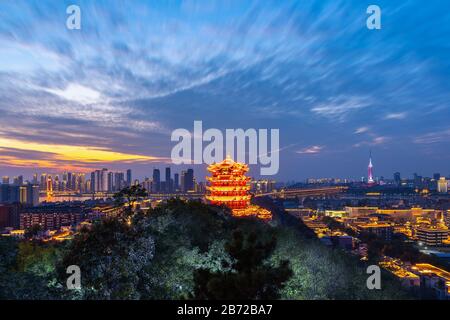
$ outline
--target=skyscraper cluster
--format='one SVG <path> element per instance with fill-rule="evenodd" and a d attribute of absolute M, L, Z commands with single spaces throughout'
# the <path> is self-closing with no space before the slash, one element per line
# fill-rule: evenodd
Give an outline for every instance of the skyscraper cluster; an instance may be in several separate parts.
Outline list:
<path fill-rule="evenodd" d="M 61 176 L 59 175 L 50 175 L 45 173 L 41 174 L 40 180 L 38 183 L 37 174 L 34 174 L 32 184 L 38 184 L 42 192 L 64 191 L 82 193 L 87 192 L 85 174 L 83 173 L 64 172 Z"/>
<path fill-rule="evenodd" d="M 132 173 L 131 169 L 127 169 L 126 173 L 122 172 L 114 172 L 110 171 L 106 168 L 101 169 L 93 171 L 90 175 L 90 180 L 88 180 L 88 186 L 87 190 L 93 193 L 96 192 L 115 192 L 133 184 L 132 177 Z"/>
<path fill-rule="evenodd" d="M 23 177 L 24 176 L 14 177 L 12 185 L 10 183 L 10 179 L 6 176 L 2 178 L 2 183 L 0 186 L 0 203 L 20 203 L 26 205 L 35 206 L 39 204 L 39 185 L 28 182 L 24 182 Z"/>
<path fill-rule="evenodd" d="M 197 183 L 194 177 L 194 169 L 189 169 L 181 171 L 182 174 L 176 173 L 172 176 L 170 167 L 166 167 L 164 173 L 164 180 L 161 179 L 161 173 L 160 169 L 153 169 L 152 179 L 146 178 L 143 182 L 143 187 L 152 193 L 175 193 L 182 192 L 180 193 L 195 192 L 204 192 L 204 183 Z"/>

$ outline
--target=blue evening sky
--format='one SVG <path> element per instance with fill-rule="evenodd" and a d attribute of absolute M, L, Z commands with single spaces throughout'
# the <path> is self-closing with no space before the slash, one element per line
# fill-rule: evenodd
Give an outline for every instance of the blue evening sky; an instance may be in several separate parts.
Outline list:
<path fill-rule="evenodd" d="M 309 177 L 342 177 L 357 178 L 366 175 L 369 150 L 372 150 L 375 175 L 389 177 L 397 170 L 407 177 L 415 172 L 429 176 L 436 172 L 450 176 L 450 2 L 414 0 L 404 1 L 359 0 L 305 1 L 98 1 L 2 1 L 0 5 L 0 175 L 30 174 L 34 172 L 56 172 L 65 167 L 84 170 L 105 166 L 114 169 L 134 168 L 136 177 L 150 176 L 153 167 L 163 168 L 171 150 L 170 133 L 177 128 L 192 129 L 194 120 L 202 120 L 204 128 L 280 128 L 280 170 L 276 180 L 303 179 Z M 51 145 L 96 148 L 126 155 L 140 155 L 156 158 L 150 161 L 129 161 L 125 163 L 94 163 L 81 160 L 71 161 L 67 153 L 53 154 Z M 382 30 L 366 29 L 366 8 L 371 4 L 380 5 L 382 12 Z M 68 30 L 66 9 L 72 3 L 81 7 L 81 30 Z M 206 174 L 203 165 L 195 168 L 199 180 Z"/>

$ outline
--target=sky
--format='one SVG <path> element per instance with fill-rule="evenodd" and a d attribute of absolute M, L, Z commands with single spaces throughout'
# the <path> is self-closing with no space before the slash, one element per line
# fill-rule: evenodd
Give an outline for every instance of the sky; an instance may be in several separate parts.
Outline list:
<path fill-rule="evenodd" d="M 320 177 L 359 178 L 367 174 L 368 152 L 372 152 L 375 176 L 391 177 L 396 170 L 406 177 L 416 173 L 429 176 L 436 172 L 450 176 L 450 3 L 438 1 L 325 0 L 317 1 L 100 1 L 18 1 L 0 1 L 0 175 L 30 175 L 35 172 L 57 173 L 66 170 L 87 172 L 105 167 L 115 170 L 133 169 L 135 177 L 151 176 L 152 168 L 170 166 L 170 154 L 174 144 L 170 139 L 173 130 L 184 127 L 192 132 L 194 120 L 202 120 L 204 128 L 280 129 L 280 170 L 274 178 L 281 181 Z M 366 28 L 367 6 L 377 4 L 382 10 L 380 31 Z M 81 8 L 81 30 L 68 30 L 66 8 L 73 3 Z M 205 165 L 194 165 L 194 169 L 200 181 L 206 174 Z M 252 166 L 250 174 L 258 177 L 258 166 Z M 173 172 L 183 169 L 171 164 Z"/>

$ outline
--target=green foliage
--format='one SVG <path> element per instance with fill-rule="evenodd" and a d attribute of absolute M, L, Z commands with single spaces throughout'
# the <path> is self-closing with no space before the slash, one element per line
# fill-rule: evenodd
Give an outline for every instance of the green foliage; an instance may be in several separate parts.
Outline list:
<path fill-rule="evenodd" d="M 25 239 L 32 239 L 37 236 L 41 234 L 43 230 L 41 225 L 37 224 L 35 224 L 26 230 L 24 235 Z"/>
<path fill-rule="evenodd" d="M 279 266 L 272 266 L 266 263 L 266 260 L 271 254 L 275 248 L 276 242 L 275 238 L 263 243 L 259 241 L 256 233 L 251 233 L 245 236 L 242 231 L 234 232 L 232 241 L 227 243 L 225 247 L 226 251 L 232 259 L 231 269 L 226 271 L 213 271 L 202 268 L 197 270 L 194 275 L 195 285 L 195 299 L 275 299 L 279 297 L 279 290 L 292 274 L 292 272 L 286 260 L 281 261 Z"/>
<path fill-rule="evenodd" d="M 294 228 L 281 228 L 277 234 L 279 244 L 272 257 L 272 262 L 277 263 L 288 257 L 293 271 L 293 275 L 281 292 L 281 299 L 378 299 L 406 299 L 412 297 L 401 288 L 397 280 L 386 273 L 382 273 L 382 290 L 369 290 L 365 284 L 368 276 L 365 272 L 367 266 L 341 250 L 333 250 L 313 239 L 306 239 Z"/>
<path fill-rule="evenodd" d="M 64 297 L 61 287 L 56 280 L 55 267 L 55 262 L 61 257 L 61 249 L 56 245 L 44 244 L 33 243 L 29 241 L 20 242 L 16 239 L 0 237 L 0 299 L 59 299 Z"/>
<path fill-rule="evenodd" d="M 207 206 L 198 201 L 190 201 L 186 202 L 178 199 L 172 199 L 152 210 L 146 215 L 138 215 L 135 219 L 142 227 L 150 229 L 155 239 L 155 257 L 148 269 L 151 275 L 150 282 L 153 289 L 146 298 L 167 299 L 186 298 L 193 294 L 193 272 L 199 268 L 206 268 L 219 271 L 222 267 L 222 260 L 228 259 L 223 246 L 228 235 L 228 231 L 234 223 L 228 211 L 218 208 Z"/>
<path fill-rule="evenodd" d="M 127 187 L 123 189 L 114 195 L 114 199 L 117 205 L 125 205 L 125 211 L 126 216 L 131 216 L 133 213 L 133 208 L 136 203 L 137 202 L 148 195 L 147 190 L 140 185 L 132 185 L 134 186 Z"/>
<path fill-rule="evenodd" d="M 68 251 L 59 267 L 59 273 L 62 282 L 67 276 L 65 272 L 67 267 L 71 265 L 76 265 L 80 267 L 83 298 L 88 299 L 140 299 L 139 282 L 145 277 L 144 272 L 147 265 L 154 256 L 154 242 L 149 233 L 120 219 L 103 219 L 103 220 L 93 225 L 92 230 L 84 229 L 74 239 Z"/>
<path fill-rule="evenodd" d="M 23 272 L 31 272 L 37 275 L 44 276 L 53 272 L 55 272 L 55 266 L 57 262 L 61 257 L 61 250 L 57 248 L 55 244 L 40 244 L 33 242 L 27 241 L 18 243 L 18 254 L 16 259 L 17 263 L 17 267 L 18 271 Z"/>
<path fill-rule="evenodd" d="M 126 217 L 104 219 L 83 230 L 66 244 L 54 244 L 0 238 L 0 299 L 128 299 L 233 298 L 261 299 L 267 298 L 298 299 L 393 299 L 409 297 L 398 285 L 398 281 L 383 273 L 382 290 L 367 290 L 365 266 L 355 258 L 339 250 L 332 250 L 311 237 L 310 231 L 296 219 L 282 212 L 276 212 L 273 225 L 254 219 L 234 219 L 227 208 L 206 205 L 198 201 L 183 201 L 179 199 L 172 199 L 147 212 L 137 212 Z M 66 289 L 67 269 L 68 265 L 78 265 L 81 270 L 81 282 L 83 288 L 79 291 Z M 129 201 L 123 192 L 121 200 Z M 139 197 L 130 196 L 130 203 Z"/>

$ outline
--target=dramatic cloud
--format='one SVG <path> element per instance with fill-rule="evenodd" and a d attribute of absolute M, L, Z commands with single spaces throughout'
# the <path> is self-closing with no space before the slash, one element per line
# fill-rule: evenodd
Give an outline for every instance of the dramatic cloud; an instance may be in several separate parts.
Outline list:
<path fill-rule="evenodd" d="M 281 145 L 327 145 L 327 152 L 311 149 L 318 157 L 302 157 L 308 175 L 320 174 L 333 151 L 354 150 L 354 146 L 371 148 L 387 148 L 390 160 L 408 156 L 418 171 L 436 163 L 420 157 L 422 141 L 441 139 L 431 133 L 446 125 L 449 118 L 450 84 L 450 49 L 446 45 L 450 31 L 450 16 L 438 3 L 424 6 L 420 0 L 414 0 L 401 4 L 386 0 L 379 1 L 383 14 L 383 30 L 368 30 L 365 25 L 367 4 L 360 1 L 215 1 L 207 4 L 203 1 L 77 1 L 82 13 L 82 30 L 68 30 L 65 25 L 67 1 L 18 0 L 0 2 L 0 134 L 6 148 L 13 148 L 16 140 L 38 145 L 80 146 L 125 155 L 146 155 L 163 165 L 171 150 L 170 133 L 175 128 L 192 128 L 193 120 L 203 120 L 206 126 L 217 128 L 280 128 Z M 8 173 L 12 167 L 34 168 L 37 160 L 56 161 L 44 155 L 2 154 L 0 174 Z M 293 151 L 281 150 L 280 180 L 306 173 L 295 168 L 299 157 Z M 337 174 L 359 176 L 360 172 L 344 158 L 335 158 Z M 83 169 L 91 165 L 88 160 L 60 157 L 57 164 Z M 140 167 L 137 175 L 147 175 L 150 168 Z M 447 150 L 436 148 L 435 153 L 441 156 Z M 391 120 L 403 120 L 394 128 Z M 417 20 L 425 25 L 417 29 Z"/>
<path fill-rule="evenodd" d="M 31 165 L 43 168 L 49 168 L 56 169 L 59 162 L 70 163 L 87 164 L 91 166 L 107 163 L 111 164 L 115 162 L 128 163 L 146 162 L 147 163 L 168 161 L 168 159 L 159 158 L 155 157 L 142 155 L 121 153 L 106 149 L 90 146 L 79 146 L 50 144 L 44 144 L 18 140 L 9 138 L 7 139 L 0 137 L 0 150 L 3 151 L 0 157 L 1 162 L 6 165 L 18 166 L 22 164 L 25 165 Z M 32 156 L 28 155 L 26 159 L 15 156 L 23 152 L 34 152 L 36 159 L 29 160 Z M 12 151 L 13 155 L 7 155 L 8 151 Z"/>

